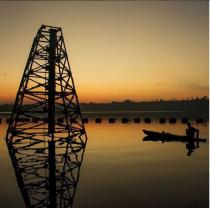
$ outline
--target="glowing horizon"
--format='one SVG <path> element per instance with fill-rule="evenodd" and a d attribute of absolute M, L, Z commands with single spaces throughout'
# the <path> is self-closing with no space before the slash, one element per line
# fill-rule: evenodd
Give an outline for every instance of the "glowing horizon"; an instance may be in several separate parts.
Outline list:
<path fill-rule="evenodd" d="M 189 97 L 199 97 L 208 96 L 209 89 L 208 84 L 208 61 L 209 57 L 208 46 L 209 31 L 208 18 L 209 11 L 208 2 L 203 1 L 197 2 L 164 2 L 160 1 L 154 2 L 60 2 L 10 2 L 5 1 L 0 3 L 0 24 L 2 29 L 0 33 L 1 37 L 1 46 L 5 49 L 0 51 L 1 58 L 0 67 L 0 103 L 14 103 L 16 94 L 33 40 L 41 24 L 54 25 L 62 28 L 75 83 L 80 102 L 99 102 L 122 101 L 128 99 L 136 101 L 160 99 L 185 99 Z"/>

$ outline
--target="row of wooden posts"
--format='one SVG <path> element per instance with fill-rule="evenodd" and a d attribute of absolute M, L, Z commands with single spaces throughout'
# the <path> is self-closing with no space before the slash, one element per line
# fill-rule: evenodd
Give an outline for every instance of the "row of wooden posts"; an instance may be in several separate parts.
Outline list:
<path fill-rule="evenodd" d="M 121 123 L 127 123 L 131 122 L 138 123 L 144 122 L 142 123 L 151 123 L 153 119 L 151 118 L 141 118 L 143 119 L 137 118 L 120 118 Z M 19 118 L 18 121 L 21 122 L 29 122 L 36 123 L 43 120 L 36 119 L 24 118 Z M 176 118 L 168 118 L 168 122 L 172 124 L 174 124 L 176 123 L 178 119 Z M 161 124 L 163 124 L 167 122 L 167 119 L 165 118 L 159 118 L 158 121 Z M 113 118 L 108 118 L 108 122 L 111 123 L 115 123 L 115 122 L 120 119 Z M 189 119 L 187 118 L 181 118 L 181 123 L 185 124 L 189 122 Z M 199 123 L 204 123 L 204 119 L 202 118 L 198 118 L 194 120 L 196 121 L 194 122 Z M 94 119 L 95 123 L 102 123 L 103 118 L 96 118 Z M 90 120 L 93 120 L 88 118 L 83 118 L 83 123 L 89 123 Z M 64 119 L 62 118 L 58 118 L 57 121 L 59 123 L 63 123 L 64 121 Z M 8 118 L 6 118 L 6 123 L 9 123 L 10 119 Z M 70 119 L 70 122 L 74 122 L 74 118 Z M 2 119 L 0 117 L 0 123 L 2 123 Z M 47 119 L 44 120 L 47 122 Z"/>

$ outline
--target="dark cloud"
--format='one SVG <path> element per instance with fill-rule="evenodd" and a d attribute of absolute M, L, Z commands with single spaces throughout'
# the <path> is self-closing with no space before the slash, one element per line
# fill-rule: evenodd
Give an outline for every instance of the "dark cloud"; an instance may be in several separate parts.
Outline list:
<path fill-rule="evenodd" d="M 198 91 L 198 90 L 205 91 L 209 90 L 209 85 L 203 84 L 202 84 L 199 82 L 194 81 L 190 80 L 180 80 L 176 82 L 171 81 L 173 82 L 155 82 L 154 84 L 159 86 L 168 87 L 182 88 L 186 88 Z"/>

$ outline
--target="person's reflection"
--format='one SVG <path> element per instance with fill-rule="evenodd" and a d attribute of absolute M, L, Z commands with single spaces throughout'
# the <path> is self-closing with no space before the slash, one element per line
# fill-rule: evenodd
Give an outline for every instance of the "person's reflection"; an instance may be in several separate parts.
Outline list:
<path fill-rule="evenodd" d="M 186 149 L 188 150 L 187 155 L 187 156 L 191 156 L 191 155 L 196 148 L 199 148 L 199 142 L 194 140 L 195 139 L 193 139 L 189 140 L 189 141 L 186 145 Z M 196 142 L 196 146 L 195 144 Z"/>

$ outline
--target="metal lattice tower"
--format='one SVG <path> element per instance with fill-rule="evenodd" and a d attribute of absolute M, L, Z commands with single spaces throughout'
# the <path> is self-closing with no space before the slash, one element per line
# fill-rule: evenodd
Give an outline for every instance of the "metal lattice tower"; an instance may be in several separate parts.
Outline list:
<path fill-rule="evenodd" d="M 42 25 L 38 31 L 34 39 L 17 94 L 13 110 L 7 132 L 6 140 L 21 192 L 25 202 L 26 207 L 31 207 L 35 208 L 48 207 L 53 208 L 60 207 L 72 207 L 74 195 L 79 177 L 79 173 L 87 140 L 87 137 L 83 123 L 77 95 L 68 59 L 61 28 Z"/>

